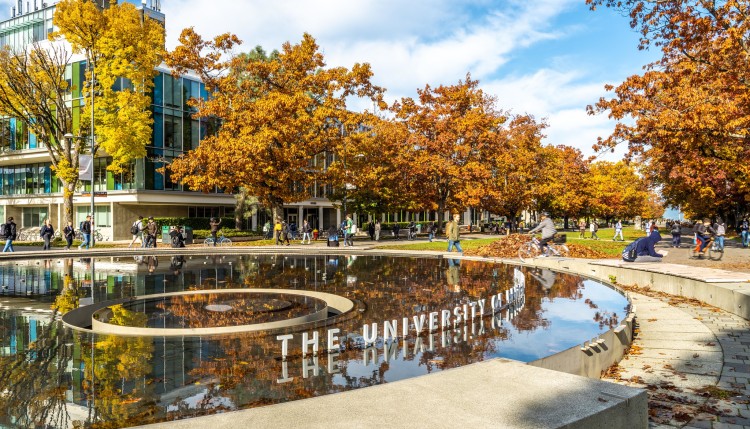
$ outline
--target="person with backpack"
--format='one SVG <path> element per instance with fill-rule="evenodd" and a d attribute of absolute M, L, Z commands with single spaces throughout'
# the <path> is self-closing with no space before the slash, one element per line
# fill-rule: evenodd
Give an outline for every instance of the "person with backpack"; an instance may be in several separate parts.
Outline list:
<path fill-rule="evenodd" d="M 7 223 L 0 225 L 0 235 L 7 241 L 2 252 L 14 252 L 14 247 L 13 249 L 12 242 L 17 238 L 17 230 L 15 222 L 13 217 L 8 217 Z"/>
<path fill-rule="evenodd" d="M 169 234 L 171 238 L 171 246 L 174 248 L 184 248 L 185 246 L 183 232 L 182 228 L 176 227 L 171 227 Z"/>
<path fill-rule="evenodd" d="M 681 225 L 679 221 L 675 221 L 672 225 L 670 232 L 672 236 L 672 247 L 676 248 L 680 248 L 681 238 Z"/>
<path fill-rule="evenodd" d="M 83 237 L 83 241 L 78 247 L 79 251 L 84 245 L 88 249 L 90 248 L 90 244 L 92 228 L 91 215 L 87 215 L 86 220 L 81 222 L 80 227 L 81 232 Z"/>
<path fill-rule="evenodd" d="M 579 222 L 578 227 L 579 225 L 579 238 L 585 239 L 586 222 L 585 219 L 580 219 Z"/>
<path fill-rule="evenodd" d="M 379 241 L 380 238 L 381 228 L 380 220 L 376 220 L 374 228 L 375 234 L 375 241 Z"/>
<path fill-rule="evenodd" d="M 51 224 L 50 219 L 45 219 L 45 222 L 40 229 L 40 235 L 44 242 L 43 250 L 50 250 L 51 248 L 50 242 L 54 234 L 54 230 Z"/>
<path fill-rule="evenodd" d="M 740 231 L 742 239 L 742 244 L 743 248 L 747 248 L 750 242 L 750 222 L 749 222 L 747 217 L 744 217 L 740 227 Z"/>
<path fill-rule="evenodd" d="M 271 234 L 272 228 L 271 230 L 271 225 L 270 221 L 266 221 L 262 229 L 264 237 L 266 240 L 271 238 Z"/>
<path fill-rule="evenodd" d="M 597 234 L 599 228 L 597 223 L 596 220 L 592 220 L 590 224 L 591 239 L 598 240 L 599 240 L 599 238 Z"/>
<path fill-rule="evenodd" d="M 65 249 L 69 251 L 71 247 L 75 236 L 75 229 L 73 226 L 73 222 L 68 220 L 68 224 L 63 228 L 63 236 L 66 241 L 66 245 Z"/>
<path fill-rule="evenodd" d="M 143 222 L 143 216 L 138 216 L 138 219 L 131 225 L 130 232 L 132 235 L 132 240 L 128 247 L 131 248 L 135 244 L 136 240 L 140 239 L 141 247 L 144 247 L 143 232 L 144 227 Z"/>
<path fill-rule="evenodd" d="M 664 255 L 656 252 L 654 247 L 662 238 L 657 228 L 646 237 L 636 241 L 635 252 L 636 257 L 634 262 L 661 262 Z"/>

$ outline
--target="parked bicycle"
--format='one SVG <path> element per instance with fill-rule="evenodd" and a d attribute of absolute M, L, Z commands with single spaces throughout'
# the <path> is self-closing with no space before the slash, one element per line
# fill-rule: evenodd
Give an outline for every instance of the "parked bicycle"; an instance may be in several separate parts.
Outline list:
<path fill-rule="evenodd" d="M 531 241 L 525 243 L 520 246 L 518 251 L 519 257 L 523 262 L 543 255 L 542 252 L 539 239 L 535 236 L 532 236 Z M 544 256 L 565 257 L 569 256 L 569 248 L 563 243 L 548 242 L 545 251 Z"/>
<path fill-rule="evenodd" d="M 219 233 L 216 240 L 216 244 L 217 246 L 228 247 L 232 245 L 232 241 L 221 233 Z M 214 239 L 211 237 L 209 237 L 204 240 L 204 246 L 207 247 L 211 246 L 212 248 L 214 245 Z"/>
<path fill-rule="evenodd" d="M 94 240 L 99 242 L 107 240 L 109 238 L 102 235 L 99 229 L 95 229 L 93 232 L 93 236 Z M 80 240 L 78 241 L 83 241 L 83 235 L 80 229 L 76 231 L 75 235 L 75 239 Z"/>
<path fill-rule="evenodd" d="M 724 252 L 724 248 L 716 241 L 715 241 L 714 237 L 710 237 L 709 242 L 705 247 L 704 252 L 696 251 L 696 246 L 692 246 L 688 254 L 690 259 L 704 259 L 705 256 L 707 256 L 709 260 L 715 260 L 717 261 L 722 259 Z"/>

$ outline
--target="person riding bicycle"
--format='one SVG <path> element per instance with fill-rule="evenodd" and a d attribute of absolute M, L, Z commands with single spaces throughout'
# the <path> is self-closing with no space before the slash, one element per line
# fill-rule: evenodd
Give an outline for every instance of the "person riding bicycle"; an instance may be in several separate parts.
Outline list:
<path fill-rule="evenodd" d="M 409 235 L 409 239 L 412 240 L 416 237 L 416 225 L 415 221 L 412 220 L 409 224 L 408 227 Z"/>
<path fill-rule="evenodd" d="M 554 224 L 552 220 L 547 212 L 540 212 L 541 221 L 537 227 L 529 231 L 529 234 L 532 235 L 537 232 L 541 231 L 542 237 L 539 243 L 540 250 L 544 256 L 546 255 L 548 242 L 551 241 L 557 232 Z"/>
<path fill-rule="evenodd" d="M 708 219 L 704 219 L 703 222 L 697 221 L 694 227 L 693 231 L 696 235 L 696 240 L 697 242 L 694 251 L 697 252 L 703 253 L 709 243 L 710 239 L 710 234 L 714 233 L 713 229 L 710 225 L 710 221 Z"/>

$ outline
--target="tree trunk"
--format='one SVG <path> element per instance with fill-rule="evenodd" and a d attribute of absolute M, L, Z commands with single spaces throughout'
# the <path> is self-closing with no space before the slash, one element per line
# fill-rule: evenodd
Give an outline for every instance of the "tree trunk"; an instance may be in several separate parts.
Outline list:
<path fill-rule="evenodd" d="M 564 228 L 566 231 L 569 227 L 569 217 L 570 216 L 566 215 L 564 217 Z"/>
<path fill-rule="evenodd" d="M 443 230 L 444 217 L 445 205 L 445 201 L 441 199 L 438 203 L 437 222 L 438 233 L 441 233 Z"/>
<path fill-rule="evenodd" d="M 64 218 L 62 223 L 62 227 L 66 226 L 69 222 L 74 223 L 73 199 L 76 183 L 77 181 L 67 183 L 61 179 L 63 190 L 63 214 Z"/>

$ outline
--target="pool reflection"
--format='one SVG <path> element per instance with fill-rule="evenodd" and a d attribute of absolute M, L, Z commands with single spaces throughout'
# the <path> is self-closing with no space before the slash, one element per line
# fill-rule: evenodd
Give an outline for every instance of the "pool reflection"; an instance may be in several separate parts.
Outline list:
<path fill-rule="evenodd" d="M 506 265 L 454 260 L 383 257 L 253 255 L 243 256 L 111 258 L 92 260 L 58 260 L 0 265 L 4 299 L 10 307 L 0 310 L 3 331 L 0 358 L 0 377 L 7 382 L 8 393 L 0 397 L 0 406 L 8 412 L 0 418 L 0 424 L 12 426 L 70 427 L 76 422 L 89 427 L 123 427 L 283 402 L 369 386 L 459 366 L 499 356 L 528 361 L 562 351 L 615 326 L 626 313 L 627 300 L 613 290 L 579 277 L 535 269 L 520 272 L 526 288 L 513 290 L 514 268 Z M 50 306 L 62 312 L 88 303 L 133 296 L 201 289 L 208 290 L 234 288 L 306 289 L 342 295 L 358 303 L 358 310 L 331 323 L 319 322 L 268 334 L 260 332 L 228 337 L 128 337 L 76 333 L 62 327 L 53 314 L 45 312 Z M 122 307 L 118 322 L 147 327 L 157 323 L 154 315 L 160 312 L 208 323 L 203 319 L 221 311 L 206 310 L 206 305 L 236 305 L 224 295 L 222 302 L 169 302 L 141 308 Z M 489 309 L 491 296 L 511 297 L 520 290 L 521 294 L 492 316 L 467 318 L 431 332 L 414 335 L 420 315 L 463 307 L 484 299 Z M 408 318 L 408 335 L 385 340 L 385 322 L 397 321 L 403 328 L 403 318 Z M 321 353 L 304 355 L 303 333 L 309 343 L 317 331 Z M 338 329 L 338 349 L 325 353 L 328 329 Z M 378 335 L 367 344 L 362 327 L 377 323 Z M 287 359 L 282 359 L 282 342 L 276 337 L 289 334 Z M 249 314 L 268 314 L 248 302 Z M 285 303 L 275 302 L 271 306 L 284 307 Z"/>

